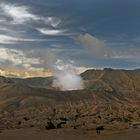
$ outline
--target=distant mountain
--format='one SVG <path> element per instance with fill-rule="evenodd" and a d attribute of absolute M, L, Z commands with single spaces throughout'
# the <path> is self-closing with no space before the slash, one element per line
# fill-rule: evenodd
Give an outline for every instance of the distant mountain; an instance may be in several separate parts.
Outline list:
<path fill-rule="evenodd" d="M 140 70 L 121 70 L 106 69 L 102 70 L 88 70 L 81 74 L 85 84 L 85 90 L 65 91 L 60 91 L 52 88 L 53 77 L 43 78 L 30 78 L 24 79 L 10 78 L 0 77 L 0 121 L 1 122 L 0 128 L 23 128 L 33 126 L 50 128 L 45 126 L 46 122 L 52 121 L 57 128 L 62 123 L 64 127 L 84 128 L 93 130 L 99 125 L 106 126 L 105 130 L 106 129 L 122 129 L 132 127 L 140 123 Z"/>
<path fill-rule="evenodd" d="M 3 77 L 5 76 L 0 76 L 0 84 L 8 83 L 12 83 L 15 82 L 11 80 L 13 79 L 7 78 Z"/>
<path fill-rule="evenodd" d="M 31 78 L 24 78 L 26 79 L 18 78 L 12 78 L 10 79 L 16 83 L 26 85 L 35 87 L 50 88 L 52 84 L 54 77 L 33 77 Z"/>
<path fill-rule="evenodd" d="M 106 88 L 108 90 L 112 90 L 114 89 L 119 91 L 122 90 L 132 91 L 136 91 L 140 92 L 140 69 L 134 70 L 117 70 L 109 69 L 106 69 L 102 70 L 88 70 L 80 75 L 82 76 L 86 84 L 86 88 L 93 88 L 97 89 Z"/>
<path fill-rule="evenodd" d="M 140 69 L 134 70 L 116 70 L 108 68 L 103 69 L 105 70 L 88 70 L 81 74 L 81 76 L 83 79 L 85 83 L 85 88 L 88 89 L 100 90 L 104 88 L 104 89 L 109 90 L 114 90 L 112 89 L 121 90 L 125 90 L 140 91 Z M 27 85 L 29 86 L 42 88 L 53 89 L 52 85 L 54 77 L 44 77 L 46 78 L 40 77 L 35 77 L 31 78 L 22 79 L 18 78 L 12 78 L 7 80 L 9 80 L 19 84 Z"/>
<path fill-rule="evenodd" d="M 8 79 L 10 78 L 0 77 L 0 83 L 4 83 L 0 85 L 0 101 L 4 101 L 5 99 L 5 102 L 0 103 L 0 104 L 4 103 L 2 107 L 10 106 L 11 103 L 14 104 L 14 102 L 18 102 L 18 106 L 16 107 L 20 107 L 23 105 L 30 106 L 31 104 L 35 106 L 35 104 L 37 105 L 55 103 L 56 101 L 63 102 L 71 101 L 72 102 L 78 100 L 89 100 L 94 98 L 101 101 L 110 101 L 115 100 L 119 101 L 132 100 L 132 99 L 137 101 L 140 97 L 140 70 L 121 70 L 106 69 L 102 70 L 88 70 L 81 74 L 82 79 L 83 78 L 85 85 L 85 89 L 83 90 L 71 91 L 58 91 L 55 89 L 53 89 L 52 85 L 53 77 L 41 78 L 41 77 L 22 79 L 14 78 Z"/>

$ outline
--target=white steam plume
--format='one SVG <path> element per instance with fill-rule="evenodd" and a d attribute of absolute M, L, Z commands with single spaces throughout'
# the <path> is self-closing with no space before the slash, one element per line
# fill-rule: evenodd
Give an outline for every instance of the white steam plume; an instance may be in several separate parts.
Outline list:
<path fill-rule="evenodd" d="M 45 61 L 44 62 L 47 67 L 52 71 L 55 78 L 55 80 L 53 82 L 53 87 L 58 88 L 63 91 L 66 90 L 79 90 L 84 88 L 84 85 L 81 77 L 77 73 L 76 66 L 74 66 L 74 62 L 70 61 L 64 61 L 57 58 L 56 54 L 49 49 L 47 49 L 47 53 L 45 54 L 44 59 Z"/>
<path fill-rule="evenodd" d="M 56 79 L 54 80 L 53 85 L 54 87 L 59 88 L 64 91 L 67 90 L 76 90 L 83 89 L 84 87 L 84 85 L 82 79 L 79 75 L 76 74 L 76 69 L 72 63 L 72 62 L 67 63 L 61 60 L 57 60 L 55 66 L 55 71 L 54 75 Z"/>

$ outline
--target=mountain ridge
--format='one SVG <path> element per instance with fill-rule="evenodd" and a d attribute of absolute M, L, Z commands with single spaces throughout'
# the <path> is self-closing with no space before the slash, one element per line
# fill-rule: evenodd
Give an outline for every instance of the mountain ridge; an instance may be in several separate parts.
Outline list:
<path fill-rule="evenodd" d="M 19 83 L 17 79 L 9 79 L 13 82 L 8 83 L 5 79 L 0 85 L 0 121 L 2 122 L 0 126 L 3 130 L 7 127 L 11 129 L 35 127 L 41 128 L 49 128 L 48 123 L 51 120 L 55 127 L 62 125 L 61 127 L 68 128 L 91 130 L 95 130 L 99 126 L 104 126 L 105 129 L 110 130 L 120 130 L 128 128 L 139 127 L 135 125 L 140 123 L 140 85 L 140 70 L 134 70 L 130 71 L 126 70 L 118 70 L 106 69 L 104 70 L 88 70 L 81 74 L 81 78 L 82 77 L 85 84 L 85 89 L 81 90 L 65 91 L 61 91 L 57 89 L 50 87 L 52 82 L 53 78 L 40 78 L 22 79 Z M 23 119 L 26 118 L 26 120 Z"/>
<path fill-rule="evenodd" d="M 2 79 L 7 79 L 2 82 L 0 86 L 0 101 L 12 98 L 19 98 L 24 100 L 24 97 L 28 98 L 33 97 L 43 99 L 43 103 L 45 103 L 46 105 L 47 104 L 47 100 L 53 100 L 54 102 L 61 101 L 65 102 L 69 101 L 74 102 L 72 101 L 84 100 L 97 99 L 95 100 L 107 101 L 112 102 L 110 101 L 114 99 L 116 101 L 136 100 L 137 101 L 140 97 L 140 71 L 138 70 L 121 70 L 106 69 L 102 70 L 88 70 L 81 74 L 81 78 L 82 77 L 85 84 L 85 88 L 84 90 L 64 91 L 60 91 L 57 89 L 55 89 L 51 86 L 53 81 L 53 77 L 49 77 L 45 78 L 38 77 L 32 78 L 22 79 L 6 78 L 2 77 Z M 36 104 L 41 104 L 40 99 L 39 102 L 36 99 Z M 45 98 L 46 102 L 46 103 L 45 102 L 43 98 Z M 28 101 L 32 103 L 32 100 Z"/>

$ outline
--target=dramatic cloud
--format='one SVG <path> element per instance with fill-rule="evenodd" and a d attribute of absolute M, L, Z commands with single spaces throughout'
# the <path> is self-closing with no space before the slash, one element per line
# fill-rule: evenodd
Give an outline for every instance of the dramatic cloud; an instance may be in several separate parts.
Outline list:
<path fill-rule="evenodd" d="M 44 19 L 45 23 L 51 25 L 53 27 L 57 27 L 61 22 L 62 21 L 58 18 L 54 17 L 49 17 L 45 19 L 45 18 L 40 18 L 43 20 Z"/>
<path fill-rule="evenodd" d="M 38 15 L 32 13 L 30 8 L 26 6 L 22 6 L 13 4 L 7 4 L 4 3 L 0 4 L 1 13 L 2 11 L 5 15 L 6 16 L 10 18 L 11 18 L 13 24 L 22 24 L 26 22 L 32 21 L 37 22 L 44 22 L 44 23 L 53 27 L 57 27 L 60 23 L 62 21 L 58 18 L 54 17 L 45 17 Z"/>
<path fill-rule="evenodd" d="M 0 44 L 12 44 L 17 42 L 18 40 L 18 39 L 10 36 L 4 35 L 0 35 Z"/>
<path fill-rule="evenodd" d="M 2 65 L 4 66 L 2 67 L 6 67 L 6 66 L 3 65 L 7 65 L 6 64 L 6 62 L 10 62 L 10 65 L 8 66 L 7 67 L 9 68 L 17 67 L 18 70 L 18 67 L 22 67 L 21 68 L 30 70 L 35 69 L 31 66 L 37 64 L 40 64 L 40 59 L 38 58 L 33 58 L 27 57 L 25 53 L 22 51 L 17 50 L 13 49 L 4 48 L 0 48 L 0 65 Z"/>
<path fill-rule="evenodd" d="M 45 38 L 41 39 L 41 36 L 38 34 L 40 33 L 44 35 L 51 36 L 56 35 L 60 35 L 64 33 L 64 30 L 60 29 L 57 29 L 57 28 L 61 22 L 61 19 L 57 17 L 51 16 L 43 16 L 38 14 L 34 14 L 34 12 L 35 10 L 28 6 L 24 5 L 16 4 L 4 3 L 0 3 L 0 32 L 1 30 L 0 37 L 0 43 L 3 44 L 14 44 L 18 43 L 22 41 L 39 41 L 46 40 Z M 31 33 L 33 31 L 37 33 L 33 35 L 35 36 L 33 37 Z M 38 38 L 36 39 L 31 39 L 33 38 Z"/>
<path fill-rule="evenodd" d="M 101 58 L 99 57 L 104 57 L 106 49 L 107 49 L 106 45 L 104 40 L 101 40 L 87 33 L 87 34 L 82 35 L 82 34 L 77 37 L 76 40 L 77 42 L 84 46 L 85 50 L 86 50 L 96 57 L 97 57 Z"/>
<path fill-rule="evenodd" d="M 140 49 L 137 47 L 133 45 L 127 46 L 129 45 L 119 47 L 118 45 L 117 49 L 115 46 L 115 48 L 105 42 L 105 41 L 91 35 L 87 33 L 88 34 L 80 35 L 76 38 L 76 41 L 81 44 L 88 53 L 92 56 L 96 58 L 105 59 L 114 59 L 118 60 L 117 59 L 130 61 L 130 60 L 132 61 L 140 59 Z"/>
<path fill-rule="evenodd" d="M 17 77 L 19 78 L 23 77 L 21 78 L 35 77 L 45 77 L 52 76 L 52 73 L 50 71 L 46 71 L 41 69 L 37 69 L 30 71 L 26 70 L 28 71 L 14 70 L 10 70 L 0 69 L 0 75 L 11 77 L 15 77 L 13 78 Z"/>
<path fill-rule="evenodd" d="M 56 56 L 50 49 L 41 50 L 41 52 L 39 49 L 33 50 L 26 50 L 28 49 L 22 50 L 13 49 L 2 47 L 0 47 L 0 74 L 10 76 L 18 76 L 22 77 L 37 76 L 48 76 L 55 75 L 55 76 L 63 73 L 72 74 L 78 77 L 77 74 L 78 74 L 88 69 L 86 67 L 74 66 L 74 64 L 70 60 L 69 63 L 65 63 L 65 70 L 60 70 L 62 65 L 60 67 L 60 60 L 58 64 L 57 54 Z M 67 72 L 65 71 L 67 66 L 70 68 L 72 69 Z M 63 61 L 62 59 L 61 62 Z M 56 84 L 56 81 L 55 82 Z"/>
<path fill-rule="evenodd" d="M 29 12 L 29 8 L 25 6 L 20 6 L 9 4 L 2 4 L 0 5 L 1 11 L 3 11 L 5 15 L 11 18 L 12 18 L 13 21 L 12 22 L 16 24 L 21 24 L 27 21 L 32 20 L 38 20 L 38 17 L 37 17 Z"/>
<path fill-rule="evenodd" d="M 40 28 L 42 29 L 38 29 L 42 34 L 52 36 L 63 35 L 65 33 L 63 32 L 65 31 L 56 29 L 52 29 Z"/>
<path fill-rule="evenodd" d="M 134 45 L 132 45 L 122 48 L 120 48 L 116 50 L 113 50 L 112 48 L 112 53 L 111 58 L 116 59 L 131 60 L 132 61 L 136 60 L 135 61 L 140 59 L 140 48 L 139 48 Z"/>
<path fill-rule="evenodd" d="M 0 68 L 7 75 L 11 70 L 13 74 L 15 70 L 28 72 L 28 74 L 22 74 L 25 75 L 31 75 L 29 71 L 42 73 L 44 71 L 52 70 L 52 65 L 48 64 L 53 60 L 52 64 L 56 64 L 57 59 L 64 61 L 65 60 L 72 60 L 76 63 L 73 68 L 80 72 L 92 67 L 96 67 L 100 68 L 107 67 L 123 67 L 132 68 L 140 66 L 140 53 L 139 38 L 140 34 L 138 29 L 139 27 L 139 20 L 138 18 L 140 13 L 138 8 L 139 2 L 131 2 L 127 5 L 122 2 L 120 6 L 120 1 L 116 1 L 116 4 L 103 1 L 99 2 L 91 1 L 91 0 L 72 2 L 73 1 L 66 2 L 63 0 L 59 3 L 49 0 L 44 1 L 44 0 L 35 1 L 31 0 L 25 0 L 21 1 L 17 0 L 9 1 L 11 0 L 1 0 L 0 4 Z M 50 55 L 49 49 L 56 53 L 57 57 L 50 60 Z M 130 6 L 133 6 L 132 10 L 130 10 Z M 124 6 L 126 12 L 124 12 Z"/>
<path fill-rule="evenodd" d="M 13 77 L 33 77 L 44 76 L 42 77 L 52 76 L 52 73 L 48 70 L 43 68 L 45 67 L 41 66 L 37 66 L 41 64 L 41 59 L 37 57 L 34 57 L 30 56 L 30 52 L 28 52 L 28 56 L 24 51 L 12 49 L 6 48 L 0 48 L 0 75 L 8 76 Z"/>
<path fill-rule="evenodd" d="M 5 35 L 1 35 L 0 33 L 0 44 L 15 44 L 19 42 L 29 42 L 38 41 L 42 41 L 44 40 L 38 39 L 29 39 L 16 37 Z"/>

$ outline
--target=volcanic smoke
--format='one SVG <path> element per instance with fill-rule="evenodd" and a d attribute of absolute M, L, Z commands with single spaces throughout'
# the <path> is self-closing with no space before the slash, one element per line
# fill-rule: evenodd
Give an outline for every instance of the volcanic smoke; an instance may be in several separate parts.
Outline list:
<path fill-rule="evenodd" d="M 55 70 L 54 75 L 56 79 L 53 82 L 53 86 L 57 88 L 58 88 L 63 91 L 68 90 L 79 90 L 84 88 L 84 86 L 82 78 L 81 79 L 80 75 L 77 75 L 76 68 L 72 63 L 73 62 L 65 62 L 61 60 L 57 60 L 55 66 Z"/>
<path fill-rule="evenodd" d="M 44 56 L 44 65 L 46 65 L 49 70 L 53 73 L 54 79 L 52 86 L 55 88 L 59 89 L 63 91 L 68 90 L 79 90 L 84 89 L 84 84 L 82 79 L 80 75 L 78 75 L 78 71 L 76 66 L 75 65 L 74 61 L 70 60 L 67 60 L 59 59 L 55 52 L 51 51 L 53 50 L 47 49 L 46 53 L 44 53 L 46 54 L 41 56 Z"/>

